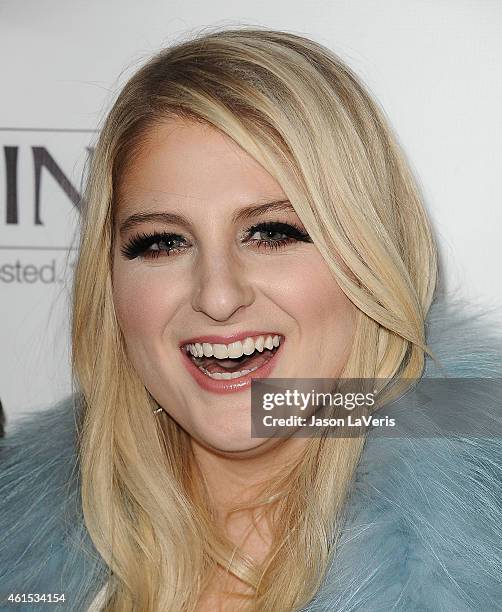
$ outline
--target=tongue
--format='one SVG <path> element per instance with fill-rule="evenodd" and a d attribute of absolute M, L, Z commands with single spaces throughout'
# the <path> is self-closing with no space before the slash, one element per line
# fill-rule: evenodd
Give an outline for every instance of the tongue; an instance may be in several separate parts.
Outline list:
<path fill-rule="evenodd" d="M 256 350 L 251 356 L 244 356 L 238 359 L 217 359 L 213 357 L 205 357 L 197 360 L 196 362 L 198 366 L 202 366 L 211 373 L 232 372 L 240 371 L 246 369 L 253 369 L 261 366 L 273 357 L 275 351 L 265 350 L 261 353 Z"/>

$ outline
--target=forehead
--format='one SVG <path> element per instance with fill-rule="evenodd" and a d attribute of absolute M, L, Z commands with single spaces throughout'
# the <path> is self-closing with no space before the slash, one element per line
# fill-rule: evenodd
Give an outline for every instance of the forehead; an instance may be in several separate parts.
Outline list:
<path fill-rule="evenodd" d="M 119 217 L 146 208 L 150 209 L 172 204 L 188 213 L 191 208 L 212 207 L 232 209 L 255 201 L 284 197 L 284 193 L 278 183 L 262 166 L 227 135 L 210 125 L 177 118 L 167 120 L 157 124 L 149 130 L 142 144 L 123 173 L 119 187 L 118 210 Z"/>

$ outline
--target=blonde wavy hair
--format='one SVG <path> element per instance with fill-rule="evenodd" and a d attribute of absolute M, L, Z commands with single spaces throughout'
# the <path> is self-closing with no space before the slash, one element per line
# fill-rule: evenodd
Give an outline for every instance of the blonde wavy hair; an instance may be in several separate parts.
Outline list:
<path fill-rule="evenodd" d="M 270 521 L 274 540 L 266 561 L 258 565 L 216 527 L 208 493 L 194 463 L 188 434 L 167 414 L 152 414 L 158 406 L 130 364 L 114 309 L 111 276 L 117 188 L 124 170 L 156 123 L 174 117 L 209 123 L 233 139 L 278 181 L 342 289 L 356 307 L 357 319 L 354 343 L 342 377 L 418 379 L 422 374 L 426 351 L 424 321 L 434 294 L 437 272 L 436 249 L 419 191 L 403 154 L 383 114 L 354 73 L 335 54 L 313 41 L 291 33 L 255 28 L 208 31 L 159 52 L 128 80 L 106 119 L 93 156 L 82 209 L 79 250 L 73 288 L 72 359 L 74 378 L 82 397 L 84 417 L 80 443 L 83 509 L 87 530 L 110 571 L 106 611 L 193 611 L 204 587 L 218 563 L 247 584 L 254 594 L 242 602 L 246 611 L 275 612 L 297 610 L 313 599 L 336 547 L 343 505 L 365 438 L 310 438 L 304 454 L 271 482 L 266 483 L 250 511 L 259 510 Z"/>

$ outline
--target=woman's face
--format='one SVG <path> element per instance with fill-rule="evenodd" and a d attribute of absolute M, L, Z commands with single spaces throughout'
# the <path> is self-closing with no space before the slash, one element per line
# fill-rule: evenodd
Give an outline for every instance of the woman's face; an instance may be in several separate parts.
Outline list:
<path fill-rule="evenodd" d="M 130 360 L 151 396 L 197 441 L 212 451 L 255 454 L 267 441 L 262 438 L 251 438 L 250 383 L 252 377 L 303 378 L 336 378 L 346 362 L 354 332 L 354 306 L 342 292 L 276 180 L 231 139 L 212 127 L 179 119 L 172 119 L 157 125 L 123 174 L 116 217 L 113 274 L 114 303 Z"/>

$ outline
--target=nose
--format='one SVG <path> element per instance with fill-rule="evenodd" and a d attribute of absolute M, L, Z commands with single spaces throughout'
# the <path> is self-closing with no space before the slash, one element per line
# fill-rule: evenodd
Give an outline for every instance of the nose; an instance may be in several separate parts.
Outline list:
<path fill-rule="evenodd" d="M 203 313 L 215 321 L 225 321 L 231 318 L 239 309 L 250 305 L 254 302 L 255 296 L 253 285 L 245 268 L 239 259 L 227 251 L 216 254 L 212 253 L 200 258 L 196 265 L 196 269 L 192 277 L 194 284 L 192 298 L 192 306 L 195 311 Z"/>

